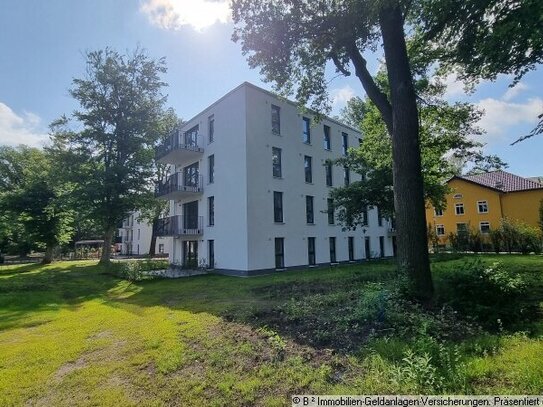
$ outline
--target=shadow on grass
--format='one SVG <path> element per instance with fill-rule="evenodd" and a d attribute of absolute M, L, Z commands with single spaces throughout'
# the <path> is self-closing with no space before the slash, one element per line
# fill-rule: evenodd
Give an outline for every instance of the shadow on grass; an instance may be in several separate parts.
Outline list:
<path fill-rule="evenodd" d="M 0 271 L 0 330 L 15 328 L 36 326 L 48 322 L 47 315 L 41 314 L 68 308 L 77 308 L 81 303 L 95 298 L 104 296 L 109 290 L 117 285 L 119 280 L 105 274 L 103 270 L 94 264 L 72 263 L 61 263 L 45 266 L 34 264 L 6 268 Z"/>

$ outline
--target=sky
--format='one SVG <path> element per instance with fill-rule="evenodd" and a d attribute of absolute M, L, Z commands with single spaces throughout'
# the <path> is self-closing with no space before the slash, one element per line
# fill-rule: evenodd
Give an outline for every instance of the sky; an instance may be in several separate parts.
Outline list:
<path fill-rule="evenodd" d="M 222 0 L 11 0 L 0 0 L 0 145 L 24 144 L 42 146 L 48 141 L 48 125 L 63 114 L 68 115 L 78 107 L 68 93 L 72 80 L 85 76 L 85 52 L 110 47 L 123 52 L 142 46 L 152 58 L 165 57 L 169 71 L 163 78 L 167 84 L 168 103 L 183 119 L 189 119 L 245 80 L 269 90 L 272 84 L 262 82 L 258 69 L 250 70 L 239 46 L 231 41 L 232 25 L 227 2 Z M 496 82 L 482 82 L 472 94 L 466 95 L 461 84 L 451 74 L 447 79 L 447 100 L 470 101 L 486 112 L 479 124 L 487 133 L 478 140 L 486 143 L 484 152 L 498 155 L 509 164 L 509 171 L 522 176 L 543 176 L 543 134 L 513 146 L 509 144 L 529 131 L 536 125 L 538 114 L 543 113 L 543 66 L 535 70 L 529 73 L 513 88 L 509 87 L 512 77 L 501 76 Z M 364 97 L 365 93 L 355 77 L 331 79 L 329 90 L 333 105 L 333 115 L 338 114 L 349 98 L 355 96 Z M 369 70 L 375 72 L 380 63 L 374 58 L 368 61 Z M 329 78 L 337 76 L 332 70 Z"/>

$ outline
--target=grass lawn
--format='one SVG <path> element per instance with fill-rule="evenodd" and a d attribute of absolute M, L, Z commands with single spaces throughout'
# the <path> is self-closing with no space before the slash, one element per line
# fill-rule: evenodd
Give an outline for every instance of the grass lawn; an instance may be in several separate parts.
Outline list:
<path fill-rule="evenodd" d="M 108 275 L 93 262 L 64 262 L 46 266 L 34 265 L 0 266 L 0 405 L 90 405 L 271 406 L 290 405 L 290 394 L 380 394 L 422 392 L 537 394 L 543 393 L 543 256 L 482 256 L 485 262 L 501 261 L 506 269 L 521 277 L 527 288 L 524 299 L 533 311 L 527 316 L 521 315 L 504 328 L 478 328 L 436 310 L 431 318 L 414 308 L 389 310 L 387 292 L 398 283 L 393 264 L 385 261 L 352 266 L 288 272 L 246 279 L 211 275 L 172 280 L 149 280 L 133 283 Z M 439 298 L 447 294 L 446 277 L 465 266 L 465 258 L 434 261 L 432 266 Z M 436 326 L 444 326 L 445 336 L 432 332 Z"/>

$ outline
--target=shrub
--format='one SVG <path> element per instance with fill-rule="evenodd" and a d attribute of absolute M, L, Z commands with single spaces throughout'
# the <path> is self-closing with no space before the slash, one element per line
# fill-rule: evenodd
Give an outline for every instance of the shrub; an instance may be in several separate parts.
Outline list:
<path fill-rule="evenodd" d="M 135 260 L 131 261 L 125 261 L 112 263 L 109 267 L 109 272 L 118 277 L 133 282 L 142 280 L 146 278 L 150 278 L 148 271 L 159 270 L 164 269 L 168 267 L 168 261 L 164 260 Z"/>
<path fill-rule="evenodd" d="M 442 277 L 443 288 L 439 300 L 466 316 L 472 318 L 478 323 L 487 328 L 499 329 L 501 323 L 509 325 L 517 321 L 529 311 L 524 299 L 526 291 L 526 286 L 521 277 L 508 271 L 499 263 L 495 263 L 490 266 L 485 265 L 479 258 L 464 263 L 461 269 L 450 273 Z"/>

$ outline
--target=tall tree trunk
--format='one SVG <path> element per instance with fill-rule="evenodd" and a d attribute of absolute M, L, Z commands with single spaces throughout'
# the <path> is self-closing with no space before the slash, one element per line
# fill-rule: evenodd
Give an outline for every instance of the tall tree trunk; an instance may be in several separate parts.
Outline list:
<path fill-rule="evenodd" d="M 52 263 L 53 259 L 53 255 L 55 246 L 54 244 L 48 244 L 47 243 L 45 252 L 44 257 L 42 260 L 41 264 L 48 264 Z"/>
<path fill-rule="evenodd" d="M 150 257 L 154 257 L 156 253 L 156 240 L 157 242 L 156 230 L 158 222 L 158 218 L 154 218 L 152 224 L 152 233 L 149 250 L 148 255 Z"/>
<path fill-rule="evenodd" d="M 380 25 L 383 41 L 388 76 L 391 92 L 392 118 L 392 145 L 393 167 L 394 203 L 396 215 L 398 236 L 398 262 L 401 269 L 407 272 L 411 280 L 413 295 L 422 302 L 429 302 L 433 295 L 433 285 L 429 262 L 423 183 L 419 137 L 419 125 L 416 99 L 406 46 L 402 12 L 397 3 L 380 10 Z"/>
<path fill-rule="evenodd" d="M 104 237 L 104 241 L 102 249 L 101 257 L 99 263 L 99 264 L 108 265 L 110 264 L 111 248 L 112 243 L 115 230 L 116 229 L 110 228 L 105 232 Z"/>

